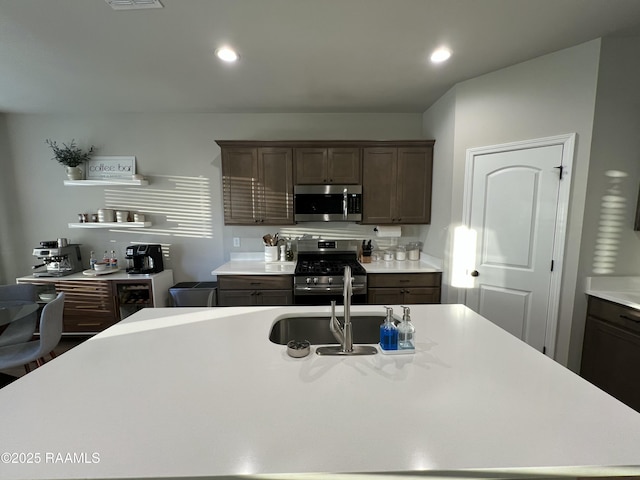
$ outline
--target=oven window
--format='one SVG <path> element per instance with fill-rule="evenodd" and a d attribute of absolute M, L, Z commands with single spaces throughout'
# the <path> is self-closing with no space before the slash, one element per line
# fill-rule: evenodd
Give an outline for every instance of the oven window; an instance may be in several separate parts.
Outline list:
<path fill-rule="evenodd" d="M 298 194 L 295 198 L 295 212 L 298 214 L 343 214 L 343 196 L 334 194 Z"/>

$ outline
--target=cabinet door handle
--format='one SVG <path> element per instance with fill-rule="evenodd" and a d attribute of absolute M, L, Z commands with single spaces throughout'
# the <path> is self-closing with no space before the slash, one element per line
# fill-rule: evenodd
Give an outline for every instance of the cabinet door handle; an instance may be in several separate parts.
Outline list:
<path fill-rule="evenodd" d="M 630 316 L 623 314 L 619 314 L 620 318 L 632 321 L 636 323 L 640 323 L 640 318 Z"/>
<path fill-rule="evenodd" d="M 402 283 L 406 283 L 411 281 L 408 279 L 400 279 L 399 282 Z"/>

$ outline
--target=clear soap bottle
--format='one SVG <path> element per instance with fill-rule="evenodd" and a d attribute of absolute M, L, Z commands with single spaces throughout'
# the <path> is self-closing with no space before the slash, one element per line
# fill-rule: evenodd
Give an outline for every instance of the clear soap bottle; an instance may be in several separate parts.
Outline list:
<path fill-rule="evenodd" d="M 403 317 L 401 323 L 397 326 L 398 332 L 398 349 L 402 350 L 405 349 L 415 349 L 414 337 L 415 335 L 415 328 L 411 322 L 410 313 L 410 308 L 408 307 L 402 306 L 403 310 Z"/>
<path fill-rule="evenodd" d="M 398 330 L 393 321 L 393 309 L 390 307 L 385 307 L 387 314 L 385 321 L 380 327 L 380 347 L 385 350 L 398 350 Z"/>

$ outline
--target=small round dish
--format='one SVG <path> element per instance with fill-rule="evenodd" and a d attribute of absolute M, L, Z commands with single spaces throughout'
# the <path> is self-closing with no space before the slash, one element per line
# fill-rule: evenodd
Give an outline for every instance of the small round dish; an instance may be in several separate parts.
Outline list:
<path fill-rule="evenodd" d="M 97 263 L 94 265 L 94 269 L 97 271 L 103 271 L 110 267 L 109 266 L 109 265 L 105 263 Z"/>
<path fill-rule="evenodd" d="M 56 294 L 54 293 L 41 293 L 37 296 L 39 296 L 40 300 L 45 301 L 50 301 L 55 299 L 56 298 Z"/>
<path fill-rule="evenodd" d="M 287 354 L 294 358 L 301 358 L 309 355 L 310 351 L 310 342 L 306 340 L 302 341 L 291 340 L 287 344 Z"/>

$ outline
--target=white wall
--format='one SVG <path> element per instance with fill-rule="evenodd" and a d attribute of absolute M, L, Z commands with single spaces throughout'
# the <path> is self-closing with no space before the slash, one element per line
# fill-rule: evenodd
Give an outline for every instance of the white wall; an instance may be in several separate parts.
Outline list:
<path fill-rule="evenodd" d="M 586 277 L 601 275 L 640 275 L 640 234 L 633 230 L 640 177 L 640 65 L 637 60 L 640 49 L 640 37 L 627 37 L 617 38 L 607 37 L 602 41 L 587 192 L 578 277 L 578 288 L 574 309 L 574 322 L 572 326 L 570 358 L 572 364 L 579 364 L 586 312 L 586 303 L 584 295 L 579 295 L 580 288 Z"/>
<path fill-rule="evenodd" d="M 175 281 L 210 280 L 212 270 L 227 260 L 232 249 L 231 236 L 241 236 L 243 250 L 259 250 L 262 245 L 261 237 L 267 230 L 274 234 L 278 227 L 224 227 L 221 204 L 220 150 L 215 139 L 295 140 L 300 139 L 421 139 L 421 114 L 123 114 L 69 115 L 5 114 L 0 119 L 0 155 L 3 172 L 0 196 L 1 246 L 0 283 L 12 282 L 15 277 L 28 274 L 36 259 L 30 254 L 39 241 L 66 237 L 82 246 L 83 259 L 88 263 L 89 250 L 103 251 L 114 249 L 124 256 L 124 249 L 130 242 L 161 243 L 169 249 L 170 257 L 167 267 L 174 269 Z M 45 142 L 47 138 L 65 142 L 75 139 L 82 145 L 95 144 L 99 155 L 136 155 L 138 172 L 150 177 L 151 185 L 145 188 L 63 187 L 65 174 L 62 166 L 51 160 L 52 154 Z M 163 211 L 173 208 L 180 214 L 195 211 L 210 215 L 206 235 L 201 232 L 192 237 L 174 221 L 168 221 L 165 213 L 152 213 L 151 218 L 154 224 L 150 230 L 122 231 L 68 229 L 68 223 L 77 221 L 77 213 L 96 211 L 105 205 L 107 197 L 113 202 L 137 203 L 137 195 L 157 194 L 157 209 Z M 176 179 L 200 185 L 200 203 L 189 203 L 176 184 Z"/>
<path fill-rule="evenodd" d="M 421 228 L 421 240 L 423 244 L 423 251 L 438 258 L 450 258 L 449 248 L 451 244 L 449 240 L 452 217 L 452 189 L 454 178 L 453 171 L 454 165 L 453 158 L 454 154 L 456 119 L 455 115 L 457 87 L 453 87 L 434 104 L 423 116 L 423 137 L 436 139 L 434 150 L 431 223 Z M 443 270 L 441 298 L 445 301 L 452 302 L 449 294 L 450 274 L 450 267 Z"/>
<path fill-rule="evenodd" d="M 425 135 L 430 136 L 442 121 L 449 126 L 453 117 L 453 134 L 447 126 L 448 138 L 453 137 L 453 146 L 445 150 L 452 165 L 450 169 L 441 169 L 433 184 L 452 184 L 451 192 L 441 190 L 433 200 L 434 205 L 450 205 L 450 230 L 461 224 L 466 151 L 470 148 L 577 132 L 577 141 L 572 182 L 572 188 L 556 350 L 556 360 L 566 365 L 568 358 L 582 226 L 588 172 L 600 42 L 597 40 L 541 57 L 458 84 L 443 105 L 436 104 L 424 114 Z M 426 249 L 435 248 L 440 241 L 437 236 L 427 235 Z M 457 302 L 457 290 L 449 286 L 446 301 Z M 445 257 L 445 269 L 450 265 L 451 257 Z"/>

